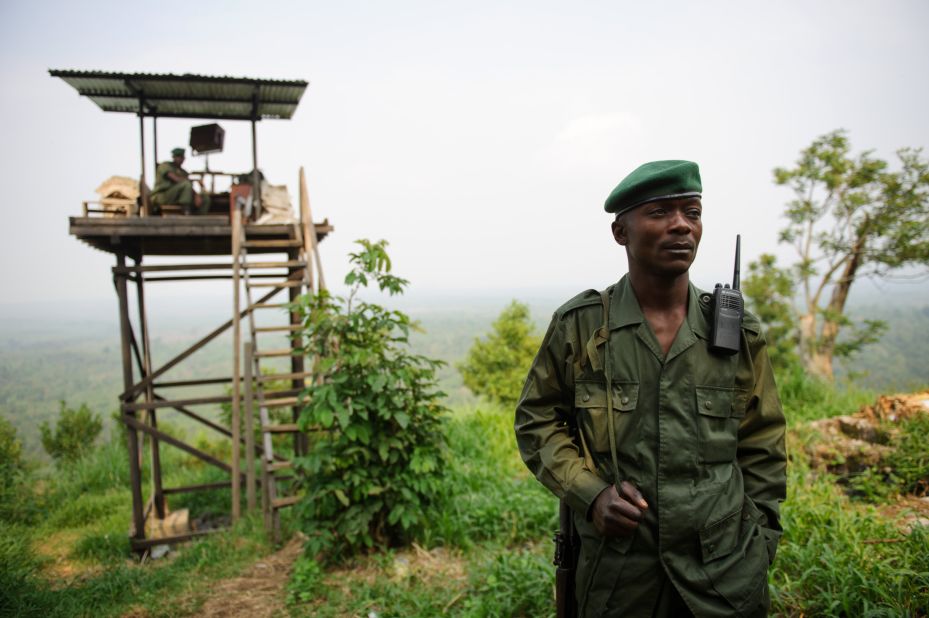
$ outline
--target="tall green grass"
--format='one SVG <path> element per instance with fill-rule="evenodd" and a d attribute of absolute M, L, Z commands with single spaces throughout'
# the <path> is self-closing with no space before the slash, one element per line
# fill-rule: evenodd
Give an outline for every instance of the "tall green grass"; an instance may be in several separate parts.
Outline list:
<path fill-rule="evenodd" d="M 841 415 L 852 414 L 858 411 L 862 406 L 873 402 L 877 395 L 876 391 L 861 388 L 850 382 L 834 385 L 823 382 L 810 375 L 797 365 L 793 365 L 779 372 L 776 378 L 779 396 L 789 425 Z"/>
<path fill-rule="evenodd" d="M 774 614 L 790 616 L 925 616 L 929 610 L 929 530 L 920 526 L 907 536 L 902 535 L 891 521 L 882 516 L 874 506 L 855 503 L 846 496 L 831 475 L 814 473 L 803 460 L 795 460 L 789 469 L 788 497 L 782 508 L 782 523 L 785 531 L 770 578 Z"/>

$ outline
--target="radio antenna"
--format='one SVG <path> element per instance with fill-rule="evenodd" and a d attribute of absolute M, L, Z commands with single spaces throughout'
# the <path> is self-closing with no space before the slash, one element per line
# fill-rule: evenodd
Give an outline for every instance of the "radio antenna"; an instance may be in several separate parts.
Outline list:
<path fill-rule="evenodd" d="M 737 238 L 735 256 L 734 272 L 732 289 L 736 290 L 740 290 L 740 234 L 737 234 Z"/>

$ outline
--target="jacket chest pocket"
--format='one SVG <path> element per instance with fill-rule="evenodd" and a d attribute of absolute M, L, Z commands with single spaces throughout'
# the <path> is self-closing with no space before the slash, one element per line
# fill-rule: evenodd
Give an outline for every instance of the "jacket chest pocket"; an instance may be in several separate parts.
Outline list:
<path fill-rule="evenodd" d="M 699 435 L 701 441 L 700 450 L 702 461 L 707 463 L 735 462 L 738 440 L 739 421 L 744 414 L 744 409 L 740 404 L 739 391 L 729 387 L 711 386 L 696 386 L 695 391 L 695 402 Z"/>
<path fill-rule="evenodd" d="M 587 448 L 594 454 L 608 454 L 610 447 L 606 388 L 602 382 L 588 382 L 578 381 L 575 386 L 575 410 L 581 434 Z M 614 382 L 612 386 L 613 420 L 616 433 L 616 444 L 619 449 L 629 432 L 637 405 L 639 385 L 634 382 Z"/>

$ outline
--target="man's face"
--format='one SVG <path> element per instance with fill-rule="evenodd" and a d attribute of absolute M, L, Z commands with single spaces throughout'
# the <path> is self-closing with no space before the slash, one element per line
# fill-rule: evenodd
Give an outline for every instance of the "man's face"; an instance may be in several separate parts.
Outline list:
<path fill-rule="evenodd" d="M 174 164 L 178 166 L 182 166 L 182 165 L 185 160 L 185 156 L 183 155 L 175 155 L 173 158 Z"/>
<path fill-rule="evenodd" d="M 619 245 L 626 246 L 630 269 L 639 268 L 651 274 L 667 276 L 675 276 L 685 273 L 693 262 L 702 234 L 702 203 L 699 197 L 690 197 L 649 202 L 622 215 L 612 224 L 614 238 Z"/>

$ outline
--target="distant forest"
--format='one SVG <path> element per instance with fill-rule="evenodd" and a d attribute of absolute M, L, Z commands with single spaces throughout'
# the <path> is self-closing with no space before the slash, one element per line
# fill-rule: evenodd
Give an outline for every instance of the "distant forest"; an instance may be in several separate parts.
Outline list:
<path fill-rule="evenodd" d="M 116 409 L 116 397 L 122 389 L 118 329 L 114 320 L 73 318 L 21 320 L 8 318 L 0 321 L 0 415 L 14 422 L 29 457 L 46 459 L 38 440 L 38 426 L 43 420 L 55 420 L 61 399 L 73 407 L 85 403 L 104 418 L 108 429 L 112 428 L 109 418 Z M 929 301 L 911 301 L 901 305 L 863 303 L 851 308 L 852 319 L 884 319 L 890 326 L 880 342 L 870 345 L 850 362 L 839 366 L 839 382 L 851 380 L 858 385 L 886 392 L 912 390 L 929 387 Z M 499 304 L 485 303 L 473 309 L 438 304 L 405 308 L 424 329 L 411 338 L 416 352 L 450 363 L 438 373 L 450 406 L 469 406 L 477 402 L 463 385 L 454 363 L 462 359 L 476 337 L 482 336 L 508 301 L 501 300 Z M 153 353 L 156 366 L 181 350 L 216 324 L 200 315 L 193 321 L 163 319 L 153 327 Z M 232 338 L 224 335 L 167 375 L 166 379 L 228 376 Z M 540 336 L 555 305 L 550 302 L 531 302 Z M 164 412 L 159 418 L 184 426 L 172 412 Z"/>

